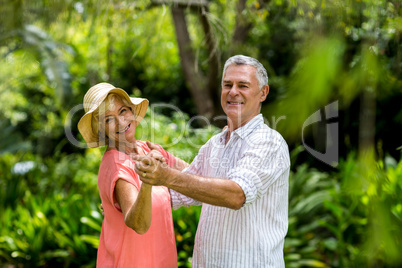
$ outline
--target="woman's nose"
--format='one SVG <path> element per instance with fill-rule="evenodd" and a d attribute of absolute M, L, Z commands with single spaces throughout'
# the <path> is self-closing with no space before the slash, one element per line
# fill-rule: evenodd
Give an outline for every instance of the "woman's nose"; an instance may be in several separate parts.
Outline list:
<path fill-rule="evenodd" d="M 125 122 L 125 117 L 121 115 L 122 116 L 118 116 L 118 121 L 120 125 L 123 125 Z"/>

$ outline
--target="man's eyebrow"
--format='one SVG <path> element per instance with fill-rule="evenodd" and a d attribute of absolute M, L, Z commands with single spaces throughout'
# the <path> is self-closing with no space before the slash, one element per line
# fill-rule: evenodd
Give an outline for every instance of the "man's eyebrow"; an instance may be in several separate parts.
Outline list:
<path fill-rule="evenodd" d="M 237 83 L 242 84 L 252 84 L 250 82 L 246 81 L 240 81 Z"/>
<path fill-rule="evenodd" d="M 252 84 L 250 82 L 246 81 L 239 81 L 236 83 L 243 84 L 249 84 L 247 85 Z M 223 83 L 233 83 L 233 81 L 229 80 L 224 80 Z"/>

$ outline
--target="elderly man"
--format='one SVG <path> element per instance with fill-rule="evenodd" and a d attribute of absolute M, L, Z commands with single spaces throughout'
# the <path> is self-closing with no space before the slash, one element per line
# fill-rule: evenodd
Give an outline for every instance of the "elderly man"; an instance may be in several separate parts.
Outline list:
<path fill-rule="evenodd" d="M 193 267 L 284 267 L 283 246 L 288 224 L 288 181 L 290 164 L 288 146 L 280 134 L 266 125 L 260 112 L 262 103 L 269 93 L 268 78 L 266 70 L 258 60 L 237 54 L 226 61 L 223 71 L 221 101 L 222 108 L 227 116 L 227 128 L 213 137 L 203 146 L 190 166 L 182 172 L 171 168 L 147 156 L 137 156 L 136 170 L 143 182 L 155 185 L 164 185 L 170 189 L 174 209 L 184 206 L 203 204 L 201 215 L 196 235 L 193 256 Z"/>

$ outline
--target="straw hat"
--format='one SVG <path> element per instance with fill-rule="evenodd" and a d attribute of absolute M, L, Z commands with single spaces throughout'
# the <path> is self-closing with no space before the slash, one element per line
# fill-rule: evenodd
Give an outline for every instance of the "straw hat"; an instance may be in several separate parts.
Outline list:
<path fill-rule="evenodd" d="M 99 134 L 93 132 L 92 123 L 92 117 L 93 113 L 102 103 L 106 98 L 108 94 L 114 93 L 127 100 L 128 102 L 133 104 L 135 108 L 134 112 L 137 123 L 139 123 L 144 117 L 148 106 L 149 100 L 142 98 L 134 98 L 130 97 L 123 89 L 114 87 L 114 86 L 108 83 L 100 83 L 91 87 L 87 92 L 84 97 L 83 103 L 85 112 L 85 115 L 79 120 L 78 127 L 79 131 L 88 145 L 89 147 L 93 148 L 101 146 L 99 139 Z"/>

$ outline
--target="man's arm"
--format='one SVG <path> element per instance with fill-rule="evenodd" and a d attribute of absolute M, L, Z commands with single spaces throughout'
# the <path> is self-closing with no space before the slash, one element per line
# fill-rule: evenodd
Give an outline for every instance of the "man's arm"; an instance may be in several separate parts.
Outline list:
<path fill-rule="evenodd" d="M 191 174 L 183 173 L 178 170 L 170 168 L 165 164 L 155 160 L 147 156 L 135 156 L 136 163 L 135 170 L 140 175 L 140 179 L 144 182 L 153 185 L 162 185 L 172 189 L 185 195 L 201 202 L 233 209 L 240 209 L 243 205 L 245 201 L 245 196 L 243 191 L 238 184 L 230 180 L 219 178 L 207 178 Z"/>
<path fill-rule="evenodd" d="M 173 167 L 175 169 L 181 171 L 189 166 L 189 164 L 183 160 L 177 157 L 175 157 L 175 163 Z"/>

